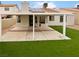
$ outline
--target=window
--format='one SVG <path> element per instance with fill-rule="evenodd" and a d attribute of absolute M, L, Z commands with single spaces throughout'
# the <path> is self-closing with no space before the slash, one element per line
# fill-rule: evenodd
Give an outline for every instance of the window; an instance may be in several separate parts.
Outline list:
<path fill-rule="evenodd" d="M 45 16 L 40 16 L 40 23 L 44 23 L 45 25 Z"/>
<path fill-rule="evenodd" d="M 54 21 L 54 16 L 49 16 L 49 21 Z"/>
<path fill-rule="evenodd" d="M 60 22 L 63 22 L 63 16 L 60 16 Z"/>
<path fill-rule="evenodd" d="M 5 11 L 9 11 L 9 8 L 7 7 L 6 6 Z"/>

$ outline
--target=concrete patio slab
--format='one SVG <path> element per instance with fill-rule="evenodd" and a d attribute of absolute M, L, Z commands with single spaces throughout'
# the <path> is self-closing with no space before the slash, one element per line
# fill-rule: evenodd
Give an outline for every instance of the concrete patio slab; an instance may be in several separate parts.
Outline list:
<path fill-rule="evenodd" d="M 1 42 L 10 41 L 35 41 L 48 40 L 70 40 L 70 38 L 66 36 L 62 36 L 64 35 L 55 30 L 48 27 L 49 28 L 45 27 L 48 29 L 41 28 L 43 29 L 40 28 L 38 32 L 36 29 L 35 34 L 35 39 L 34 40 L 32 39 L 33 37 L 33 32 L 30 30 L 31 31 L 25 30 L 25 28 L 23 29 L 18 28 L 22 31 L 18 31 L 18 29 L 13 28 L 11 31 L 9 31 L 3 35 L 1 40 L 0 41 Z M 16 28 L 17 28 L 17 27 L 16 26 Z M 15 30 L 14 31 L 14 29 L 15 29 Z M 26 31 L 23 31 L 24 30 Z M 16 31 L 16 30 L 17 30 L 17 31 Z"/>

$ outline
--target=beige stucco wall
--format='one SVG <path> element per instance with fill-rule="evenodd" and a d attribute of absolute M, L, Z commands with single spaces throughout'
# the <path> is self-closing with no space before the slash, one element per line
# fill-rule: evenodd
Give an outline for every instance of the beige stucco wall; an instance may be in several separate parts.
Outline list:
<path fill-rule="evenodd" d="M 20 15 L 21 22 L 19 26 L 26 27 L 30 26 L 29 25 L 29 16 L 27 15 L 22 15 L 21 17 Z"/>
<path fill-rule="evenodd" d="M 29 27 L 29 16 L 27 15 L 22 15 L 21 17 L 20 15 L 21 22 L 19 26 L 25 27 Z M 55 15 L 54 17 L 54 21 L 46 21 L 47 25 L 58 25 L 56 26 L 60 25 L 63 25 L 63 22 L 60 22 L 60 16 L 59 15 Z M 75 23 L 75 16 L 73 15 L 67 15 L 67 25 L 74 25 Z M 79 22 L 79 20 L 76 21 Z M 47 16 L 45 17 L 47 18 Z M 77 19 L 79 18 L 77 15 L 78 18 Z M 46 19 L 46 20 L 47 20 L 48 19 Z M 46 24 L 45 23 L 45 25 L 46 25 Z"/>
<path fill-rule="evenodd" d="M 22 15 L 20 16 L 21 22 L 18 26 L 27 27 L 29 27 L 29 16 L 27 15 Z M 55 15 L 54 17 L 54 21 L 46 21 L 47 24 L 44 25 L 58 25 L 56 26 L 60 25 L 63 25 L 63 22 L 60 22 L 60 16 L 59 15 Z M 71 15 L 67 15 L 67 25 L 74 25 L 74 16 Z M 47 18 L 47 16 L 45 17 Z M 48 19 L 46 19 L 46 20 L 47 20 Z"/>
<path fill-rule="evenodd" d="M 9 11 L 5 11 L 5 7 L 0 7 L 0 11 L 3 12 L 18 12 L 18 8 L 15 6 L 13 7 L 8 7 L 9 9 Z"/>
<path fill-rule="evenodd" d="M 48 25 L 62 25 L 64 23 L 60 23 L 60 16 L 56 15 L 54 17 L 54 21 L 49 21 Z"/>
<path fill-rule="evenodd" d="M 60 16 L 59 15 L 55 15 L 54 17 L 54 21 L 49 21 L 48 25 L 58 25 L 56 26 L 60 25 L 63 25 L 63 22 L 60 22 Z M 74 16 L 70 15 L 68 15 L 67 18 L 67 25 L 74 25 Z"/>

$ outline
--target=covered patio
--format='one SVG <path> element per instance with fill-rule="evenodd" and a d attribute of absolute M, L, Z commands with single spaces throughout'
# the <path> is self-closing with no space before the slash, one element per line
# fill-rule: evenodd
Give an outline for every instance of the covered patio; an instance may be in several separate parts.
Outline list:
<path fill-rule="evenodd" d="M 16 13 L 18 14 L 14 13 L 12 14 L 11 12 L 11 15 L 33 15 L 33 27 L 31 28 L 32 30 L 31 31 L 29 30 L 30 28 L 29 27 L 27 31 L 27 28 L 24 32 L 24 30 L 19 32 L 20 31 L 15 31 L 17 30 L 13 31 L 11 30 L 6 33 L 3 35 L 2 34 L 2 25 L 1 27 L 2 22 L 1 22 L 0 23 L 0 27 L 1 25 L 0 30 L 0 37 L 1 37 L 0 41 L 31 41 L 44 40 L 58 40 L 71 39 L 67 37 L 66 34 L 66 15 L 73 15 L 71 14 L 70 14 L 66 13 L 68 14 L 64 13 L 66 14 L 62 13 L 53 13 L 55 14 L 51 13 L 27 13 L 29 14 L 25 13 L 26 14 L 22 13 Z M 36 30 L 35 25 L 35 15 L 59 15 L 63 15 L 63 26 L 62 24 L 63 28 L 63 34 L 60 33 L 53 29 L 49 28 L 47 24 L 45 25 L 47 26 L 36 28 L 39 30 Z M 1 15 L 0 16 L 0 21 L 1 21 Z M 49 16 L 47 17 L 49 20 Z M 44 29 L 46 30 L 43 30 Z"/>
<path fill-rule="evenodd" d="M 70 39 L 66 36 L 63 36 L 62 34 L 55 30 L 49 27 L 40 27 L 38 30 L 36 27 L 34 34 L 34 40 L 33 37 L 32 27 L 31 27 L 27 29 L 20 28 L 16 27 L 14 27 L 14 28 L 10 30 L 2 36 L 2 40 L 0 40 L 1 41 L 5 42 L 6 41 L 35 41 L 48 40 L 62 40 L 67 39 L 68 40 Z M 18 31 L 18 29 L 19 29 L 19 30 Z"/>

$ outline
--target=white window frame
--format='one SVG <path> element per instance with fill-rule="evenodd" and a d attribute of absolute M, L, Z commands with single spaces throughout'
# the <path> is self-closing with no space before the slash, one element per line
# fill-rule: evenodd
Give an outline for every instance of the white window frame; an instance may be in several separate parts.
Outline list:
<path fill-rule="evenodd" d="M 9 7 L 5 7 L 4 9 L 5 11 L 9 11 L 11 9 Z"/>
<path fill-rule="evenodd" d="M 49 21 L 54 21 L 55 20 L 54 16 L 49 16 Z"/>

